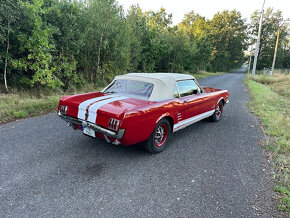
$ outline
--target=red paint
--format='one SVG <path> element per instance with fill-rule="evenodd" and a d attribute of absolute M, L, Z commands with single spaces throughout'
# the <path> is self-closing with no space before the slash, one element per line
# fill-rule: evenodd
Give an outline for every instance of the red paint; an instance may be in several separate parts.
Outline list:
<path fill-rule="evenodd" d="M 93 93 L 88 93 L 75 95 L 67 96 L 61 98 L 58 107 L 58 111 L 61 105 L 63 104 L 69 106 L 68 108 L 67 115 L 74 117 L 77 117 L 78 113 L 78 108 L 79 104 L 83 102 L 92 98 L 100 97 L 106 95 L 106 94 L 99 92 L 91 92 Z"/>
<path fill-rule="evenodd" d="M 228 90 L 223 90 L 206 87 L 204 88 L 205 93 L 179 98 L 181 99 L 174 98 L 159 102 L 155 102 L 131 98 L 124 99 L 119 101 L 115 101 L 104 105 L 99 108 L 97 112 L 96 124 L 103 127 L 108 128 L 110 118 L 114 118 L 120 120 L 120 124 L 119 129 L 126 129 L 125 133 L 122 139 L 119 140 L 122 144 L 127 146 L 147 140 L 152 133 L 158 121 L 165 117 L 166 117 L 174 124 L 178 124 L 178 112 L 180 116 L 179 121 L 216 109 L 218 102 L 222 99 L 225 103 L 228 98 L 229 94 Z M 90 93 L 70 96 L 67 96 L 60 99 L 58 110 L 61 105 L 68 105 L 67 115 L 77 118 L 79 104 L 89 99 L 106 95 L 99 92 Z M 103 135 L 96 133 L 97 136 L 104 139 Z M 81 125 L 76 127 L 81 130 Z M 114 141 L 113 137 L 108 139 Z"/>

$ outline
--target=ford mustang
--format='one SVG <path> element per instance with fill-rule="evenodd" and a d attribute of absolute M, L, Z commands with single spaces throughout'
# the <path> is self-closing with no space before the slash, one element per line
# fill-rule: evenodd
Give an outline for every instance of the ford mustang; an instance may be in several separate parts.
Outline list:
<path fill-rule="evenodd" d="M 206 87 L 201 87 L 197 81 L 193 76 L 187 74 L 167 73 L 130 73 L 123 75 L 118 75 L 114 79 L 103 91 L 68 96 L 60 98 L 58 109 L 58 116 L 64 120 L 74 129 L 80 130 L 86 135 L 93 137 L 99 137 L 110 143 L 117 144 L 121 144 L 127 146 L 142 142 L 146 150 L 152 153 L 157 153 L 162 151 L 165 147 L 173 133 L 203 119 L 208 118 L 215 122 L 219 121 L 222 116 L 224 105 L 228 103 L 229 93 L 227 90 L 223 90 Z"/>

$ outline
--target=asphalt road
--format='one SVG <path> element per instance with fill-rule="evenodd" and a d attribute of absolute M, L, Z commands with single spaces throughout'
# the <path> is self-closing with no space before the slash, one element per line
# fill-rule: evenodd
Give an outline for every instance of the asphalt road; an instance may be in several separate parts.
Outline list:
<path fill-rule="evenodd" d="M 220 75 L 200 80 L 201 84 L 218 88 L 228 89 L 231 95 L 230 102 L 224 109 L 223 119 L 219 122 L 213 123 L 206 120 L 195 124 L 174 134 L 170 145 L 161 153 L 157 155 L 152 155 L 145 152 L 139 146 L 127 147 L 111 145 L 101 140 L 84 136 L 80 131 L 75 131 L 68 127 L 55 113 L 1 125 L 0 126 L 0 217 L 148 217 L 253 217 L 257 216 L 270 217 L 278 217 L 270 176 L 271 170 L 260 144 L 263 135 L 259 127 L 256 118 L 252 116 L 247 107 L 249 99 L 247 90 L 242 81 L 246 75 L 237 73 Z"/>

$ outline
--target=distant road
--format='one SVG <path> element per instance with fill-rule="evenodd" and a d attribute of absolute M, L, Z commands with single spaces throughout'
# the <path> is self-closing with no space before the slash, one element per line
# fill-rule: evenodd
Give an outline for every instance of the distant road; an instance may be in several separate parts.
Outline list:
<path fill-rule="evenodd" d="M 199 80 L 202 85 L 230 90 L 230 102 L 224 109 L 223 119 L 217 123 L 213 123 L 206 120 L 195 124 L 174 134 L 171 144 L 161 153 L 157 155 L 152 155 L 145 152 L 138 146 L 129 147 L 115 146 L 98 139 L 86 137 L 79 131 L 75 131 L 68 127 L 55 113 L 0 125 L 0 217 L 69 217 L 140 217 L 253 217 L 257 216 L 268 217 L 277 217 L 276 207 L 270 179 L 270 167 L 259 144 L 263 137 L 256 119 L 252 116 L 247 107 L 249 99 L 246 88 L 242 82 L 246 75 L 240 71 L 235 73 L 220 75 Z"/>

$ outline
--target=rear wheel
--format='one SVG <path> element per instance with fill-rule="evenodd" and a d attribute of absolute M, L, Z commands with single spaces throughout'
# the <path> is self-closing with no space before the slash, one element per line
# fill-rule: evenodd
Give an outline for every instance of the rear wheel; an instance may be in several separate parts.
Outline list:
<path fill-rule="evenodd" d="M 168 120 L 166 119 L 162 119 L 162 120 L 158 122 L 154 130 L 148 139 L 144 144 L 144 147 L 148 152 L 153 153 L 158 153 L 162 151 L 163 151 L 166 146 L 171 135 L 171 126 Z"/>
<path fill-rule="evenodd" d="M 213 122 L 218 122 L 221 118 L 223 110 L 223 105 L 222 101 L 220 101 L 217 106 L 213 115 L 210 117 Z"/>

